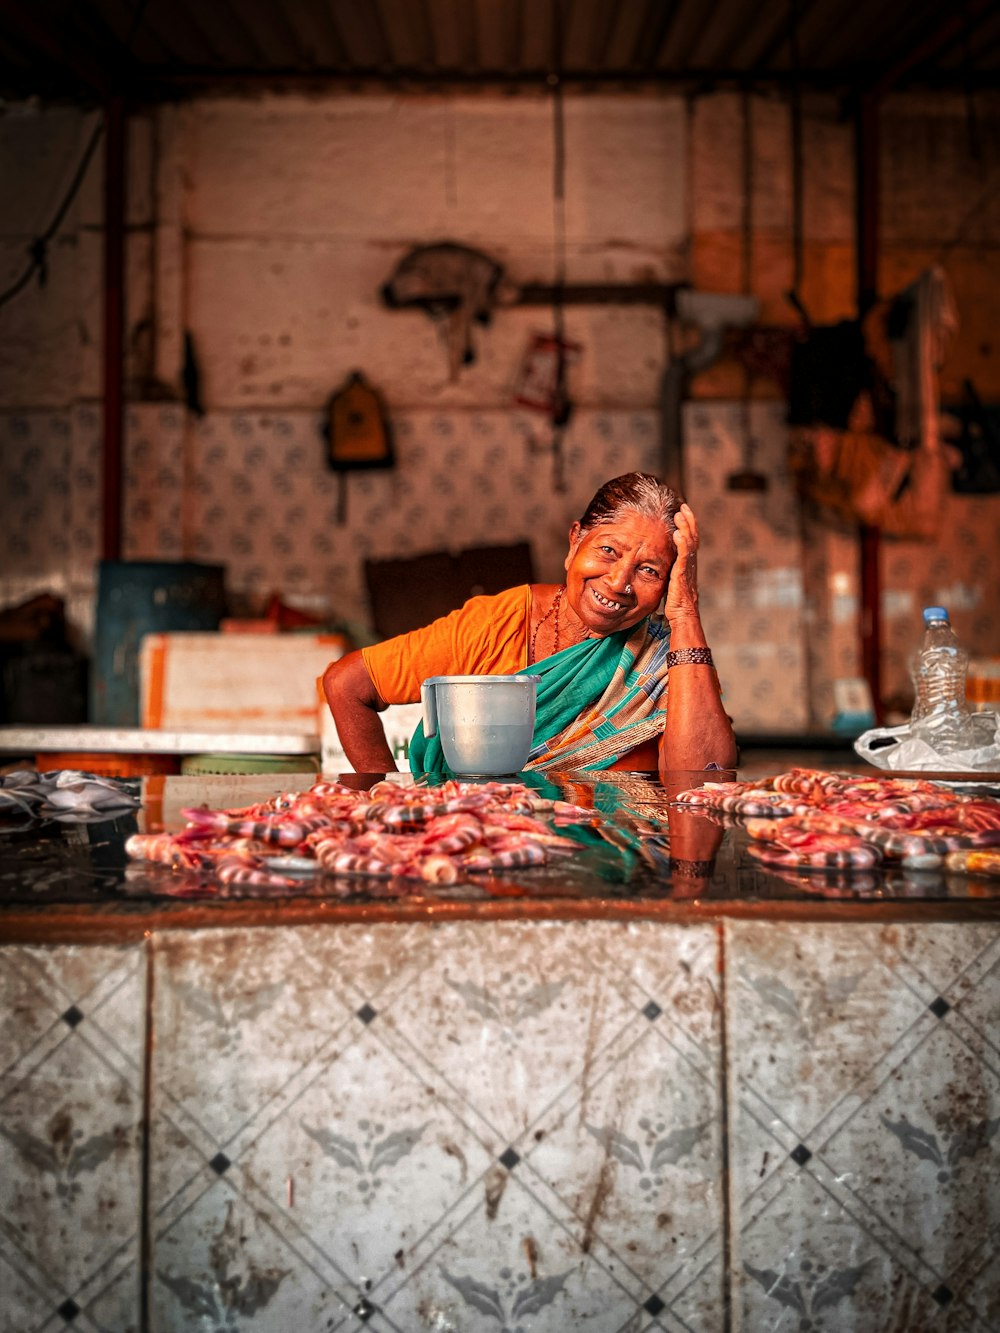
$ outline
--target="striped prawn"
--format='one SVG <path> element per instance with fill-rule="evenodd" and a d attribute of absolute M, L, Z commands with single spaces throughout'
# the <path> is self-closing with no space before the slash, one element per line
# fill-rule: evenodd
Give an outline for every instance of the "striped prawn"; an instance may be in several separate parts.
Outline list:
<path fill-rule="evenodd" d="M 472 873 L 487 873 L 496 870 L 543 865 L 547 859 L 545 848 L 536 843 L 528 841 L 520 844 L 495 849 L 477 850 L 464 856 L 461 861 L 462 869 Z"/>
<path fill-rule="evenodd" d="M 303 844 L 309 834 L 323 828 L 335 827 L 335 821 L 320 813 L 290 819 L 286 813 L 271 814 L 254 818 L 232 817 L 227 811 L 216 811 L 203 808 L 189 808 L 181 811 L 188 821 L 187 827 L 178 837 L 188 843 L 204 837 L 224 837 L 249 838 L 265 844 L 273 843 L 281 847 L 291 847 Z"/>

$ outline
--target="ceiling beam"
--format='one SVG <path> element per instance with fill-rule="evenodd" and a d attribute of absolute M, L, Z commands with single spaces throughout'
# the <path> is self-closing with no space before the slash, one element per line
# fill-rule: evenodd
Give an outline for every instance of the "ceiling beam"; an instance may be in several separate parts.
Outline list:
<path fill-rule="evenodd" d="M 979 22 L 995 12 L 995 0 L 968 0 L 959 6 L 935 29 L 916 43 L 865 89 L 866 93 L 878 98 L 893 90 L 907 75 L 972 31 Z"/>
<path fill-rule="evenodd" d="M 70 72 L 82 84 L 106 100 L 112 93 L 112 81 L 107 70 L 93 60 L 79 44 L 65 46 L 54 34 L 52 29 L 34 18 L 25 5 L 17 0 L 0 0 L 0 16 L 8 29 L 34 53 Z"/>

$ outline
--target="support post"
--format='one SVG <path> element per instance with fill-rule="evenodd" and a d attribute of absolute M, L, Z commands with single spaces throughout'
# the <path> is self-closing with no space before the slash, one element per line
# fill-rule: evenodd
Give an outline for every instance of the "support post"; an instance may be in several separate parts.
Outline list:
<path fill-rule="evenodd" d="M 862 93 L 858 102 L 855 125 L 857 302 L 859 318 L 863 318 L 877 300 L 878 290 L 879 166 L 879 99 L 876 93 Z M 870 690 L 876 720 L 880 725 L 883 720 L 880 661 L 881 657 L 881 623 L 880 536 L 877 528 L 862 524 L 860 537 L 860 633 L 862 672 Z"/>
<path fill-rule="evenodd" d="M 120 560 L 122 548 L 122 512 L 123 426 L 125 221 L 126 132 L 124 103 L 122 97 L 112 96 L 105 105 L 104 207 L 103 320 L 103 462 L 102 485 L 102 557 L 110 562 Z"/>

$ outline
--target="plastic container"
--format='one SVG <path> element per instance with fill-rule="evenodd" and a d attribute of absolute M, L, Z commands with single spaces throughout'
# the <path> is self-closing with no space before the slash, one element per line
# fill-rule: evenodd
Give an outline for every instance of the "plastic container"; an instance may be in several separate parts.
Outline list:
<path fill-rule="evenodd" d="M 966 696 L 966 680 L 969 656 L 956 637 L 945 608 L 931 605 L 923 610 L 925 630 L 922 643 L 910 662 L 915 692 L 915 701 L 911 718 L 911 733 L 921 738 L 941 754 L 972 749 L 983 743 L 981 723 L 968 704 Z"/>
<path fill-rule="evenodd" d="M 226 611 L 223 566 L 183 562 L 103 562 L 99 565 L 94 660 L 90 678 L 90 722 L 107 726 L 126 727 L 140 726 L 139 659 L 141 640 L 146 634 L 184 630 L 216 631 Z"/>

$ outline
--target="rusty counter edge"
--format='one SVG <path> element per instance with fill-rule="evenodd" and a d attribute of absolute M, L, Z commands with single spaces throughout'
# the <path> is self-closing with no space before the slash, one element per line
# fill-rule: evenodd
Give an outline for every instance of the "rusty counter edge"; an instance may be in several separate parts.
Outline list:
<path fill-rule="evenodd" d="M 414 898 L 389 902 L 349 903 L 325 900 L 235 901 L 153 905 L 146 903 L 108 908 L 107 904 L 62 904 L 0 910 L 0 943 L 86 943 L 131 940 L 168 930 L 183 930 L 336 924 L 403 923 L 449 921 L 658 921 L 683 924 L 723 919 L 821 923 L 1000 922 L 1000 900 L 784 901 L 633 901 L 590 899 L 583 901 L 521 899 L 517 902 L 448 902 Z"/>

